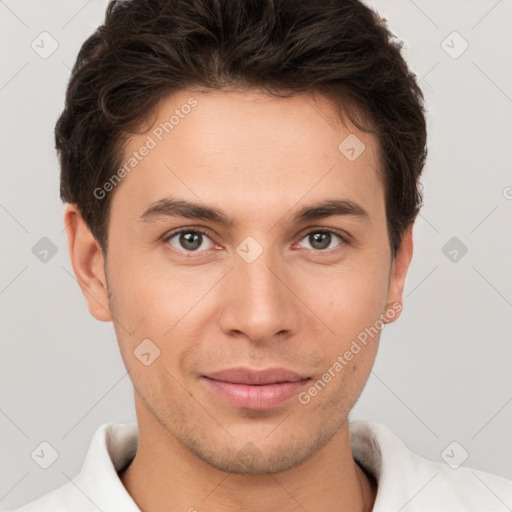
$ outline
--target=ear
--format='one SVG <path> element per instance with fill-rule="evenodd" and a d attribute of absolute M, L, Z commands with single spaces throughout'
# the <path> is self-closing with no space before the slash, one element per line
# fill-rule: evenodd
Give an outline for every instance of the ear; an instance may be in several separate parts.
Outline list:
<path fill-rule="evenodd" d="M 87 302 L 90 313 L 98 320 L 106 322 L 113 320 L 109 308 L 106 278 L 104 270 L 104 260 L 101 248 L 87 226 L 75 204 L 68 204 L 65 210 L 64 219 L 68 241 L 68 249 L 75 276 Z"/>
<path fill-rule="evenodd" d="M 386 308 L 387 313 L 383 319 L 384 323 L 390 323 L 394 321 L 399 317 L 402 310 L 402 298 L 406 277 L 412 257 L 413 251 L 413 239 L 412 237 L 413 223 L 411 223 L 403 234 L 402 241 L 391 267 Z"/>

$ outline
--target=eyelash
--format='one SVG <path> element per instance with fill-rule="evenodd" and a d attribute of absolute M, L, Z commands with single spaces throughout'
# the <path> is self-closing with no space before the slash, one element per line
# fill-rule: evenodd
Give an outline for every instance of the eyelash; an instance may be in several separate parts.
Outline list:
<path fill-rule="evenodd" d="M 350 244 L 349 237 L 341 234 L 336 230 L 329 228 L 317 228 L 306 233 L 299 241 L 314 233 L 330 233 L 338 236 L 341 240 L 340 246 L 345 246 Z M 211 239 L 210 233 L 200 228 L 180 228 L 164 236 L 164 242 L 169 242 L 175 235 L 183 233 L 197 233 Z M 189 251 L 177 249 L 175 250 L 179 252 L 187 255 L 187 257 L 196 257 L 208 252 L 210 250 L 202 251 Z M 339 246 L 334 248 L 321 250 L 319 249 L 308 249 L 309 251 L 313 251 L 317 253 L 322 253 L 329 254 L 341 249 Z"/>

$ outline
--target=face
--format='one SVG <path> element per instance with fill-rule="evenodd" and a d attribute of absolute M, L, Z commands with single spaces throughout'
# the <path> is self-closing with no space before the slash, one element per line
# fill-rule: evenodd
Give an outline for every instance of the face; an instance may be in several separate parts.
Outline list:
<path fill-rule="evenodd" d="M 138 414 L 156 421 L 193 454 L 218 469 L 238 473 L 268 473 L 293 468 L 322 448 L 341 429 L 367 381 L 376 354 L 382 325 L 399 317 L 401 294 L 411 254 L 410 230 L 395 261 L 391 259 L 387 230 L 383 184 L 379 172 L 378 140 L 336 120 L 335 110 L 325 99 L 309 96 L 274 98 L 255 92 L 180 92 L 160 103 L 157 120 L 146 133 L 132 137 L 125 150 L 126 173 L 113 192 L 108 245 L 108 301 L 87 299 L 93 316 L 114 322 L 120 350 L 135 389 Z"/>

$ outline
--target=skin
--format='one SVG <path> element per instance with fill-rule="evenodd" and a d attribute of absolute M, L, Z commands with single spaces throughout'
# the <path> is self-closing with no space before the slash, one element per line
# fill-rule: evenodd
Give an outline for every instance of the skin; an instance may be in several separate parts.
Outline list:
<path fill-rule="evenodd" d="M 366 384 L 377 353 L 378 334 L 306 405 L 293 398 L 270 410 L 250 410 L 232 405 L 209 389 L 201 377 L 205 373 L 241 366 L 257 369 L 283 367 L 318 380 L 349 347 L 355 338 L 395 304 L 400 303 L 412 252 L 412 225 L 407 229 L 396 258 L 392 260 L 387 233 L 383 184 L 379 174 L 378 140 L 339 119 L 334 108 L 325 98 L 311 95 L 282 99 L 251 91 L 179 92 L 160 103 L 154 129 L 192 96 L 199 102 L 113 190 L 107 262 L 74 204 L 67 205 L 65 214 L 71 263 L 92 315 L 100 321 L 113 321 L 122 357 L 133 383 L 139 434 L 138 452 L 128 469 L 119 476 L 141 511 L 197 510 L 222 511 L 370 511 L 376 498 L 376 482 L 352 459 L 348 416 Z M 236 220 L 233 227 L 196 219 L 161 217 L 145 223 L 139 218 L 151 203 L 170 196 L 217 207 Z M 366 210 L 368 218 L 340 215 L 295 224 L 290 220 L 299 207 L 334 198 L 350 199 Z M 178 236 L 165 240 L 175 228 L 200 228 L 208 232 L 195 252 Z M 355 161 L 349 161 L 337 147 L 350 134 L 355 134 L 367 147 Z M 151 339 L 161 354 L 147 367 L 133 353 L 143 339 Z M 264 250 L 250 265 L 235 250 L 250 235 Z M 348 244 L 335 234 L 322 246 L 311 235 L 328 228 L 350 237 Z M 131 137 L 124 153 L 128 156 L 146 142 L 149 132 Z"/>

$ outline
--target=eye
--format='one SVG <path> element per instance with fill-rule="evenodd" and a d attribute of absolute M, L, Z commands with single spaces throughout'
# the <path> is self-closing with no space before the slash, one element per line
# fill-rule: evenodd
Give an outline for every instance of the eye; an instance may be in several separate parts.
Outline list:
<path fill-rule="evenodd" d="M 183 228 L 173 232 L 164 238 L 164 241 L 170 243 L 173 247 L 179 251 L 187 253 L 198 253 L 205 252 L 209 249 L 215 247 L 215 244 L 204 230 L 197 229 Z M 316 251 L 327 252 L 331 249 L 336 249 L 336 247 L 346 245 L 348 242 L 346 238 L 332 230 L 328 229 L 311 231 L 300 240 L 307 240 L 310 246 L 306 248 Z M 336 238 L 341 242 L 331 247 Z"/>
<path fill-rule="evenodd" d="M 206 232 L 196 229 L 182 229 L 172 233 L 165 238 L 165 241 L 171 243 L 169 244 L 181 251 L 190 252 L 204 252 L 215 245 L 208 236 Z M 204 245 L 205 239 L 209 240 L 212 246 L 204 248 Z M 175 243 L 171 242 L 175 238 Z M 199 250 L 202 246 L 204 250 Z"/>
<path fill-rule="evenodd" d="M 310 245 L 309 249 L 320 251 L 324 251 L 327 249 L 332 249 L 337 247 L 330 247 L 334 237 L 338 238 L 342 243 L 337 245 L 343 245 L 347 243 L 347 241 L 345 238 L 333 231 L 324 229 L 325 230 L 317 230 L 309 232 L 302 240 L 307 240 Z"/>

